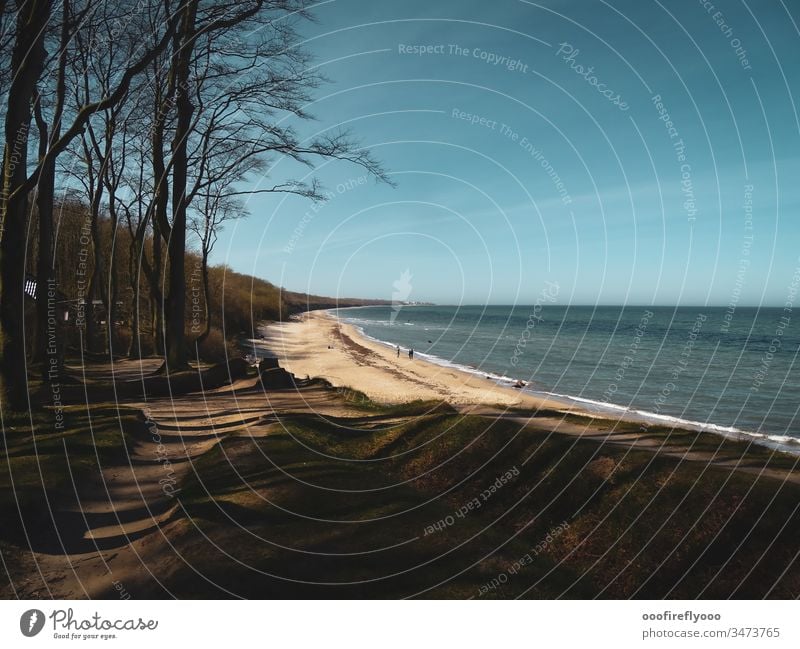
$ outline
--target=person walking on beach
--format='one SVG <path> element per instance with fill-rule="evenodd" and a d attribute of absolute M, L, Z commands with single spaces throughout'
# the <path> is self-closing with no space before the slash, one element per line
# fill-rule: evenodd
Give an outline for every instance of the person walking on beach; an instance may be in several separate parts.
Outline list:
<path fill-rule="evenodd" d="M 412 359 L 413 361 L 414 352 L 413 348 L 410 348 L 408 354 L 409 359 Z"/>
<path fill-rule="evenodd" d="M 397 349 L 397 356 L 399 359 L 400 353 L 400 347 L 398 344 Z"/>

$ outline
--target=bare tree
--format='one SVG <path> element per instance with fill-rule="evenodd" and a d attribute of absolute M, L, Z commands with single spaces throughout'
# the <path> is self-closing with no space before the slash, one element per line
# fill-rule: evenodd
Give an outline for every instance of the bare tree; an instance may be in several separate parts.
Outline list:
<path fill-rule="evenodd" d="M 241 201 L 229 196 L 225 195 L 224 191 L 215 189 L 204 194 L 199 209 L 189 223 L 190 229 L 196 234 L 200 244 L 201 278 L 203 294 L 204 316 L 204 328 L 194 340 L 195 349 L 199 355 L 199 348 L 209 335 L 212 327 L 211 295 L 210 290 L 209 265 L 209 258 L 217 241 L 218 236 L 225 223 L 246 216 L 246 211 Z"/>
<path fill-rule="evenodd" d="M 116 319 L 117 283 L 117 269 L 114 259 L 114 235 L 108 258 L 104 257 L 100 233 L 100 218 L 106 212 L 110 215 L 112 231 L 116 235 L 117 217 L 115 196 L 125 164 L 124 150 L 117 146 L 127 113 L 129 95 L 137 91 L 137 81 L 132 81 L 131 86 L 116 104 L 97 112 L 88 120 L 79 138 L 79 150 L 74 157 L 84 163 L 77 173 L 79 184 L 83 185 L 90 208 L 90 224 L 94 262 L 86 296 L 88 311 L 86 318 L 86 341 L 89 349 L 99 351 L 100 338 L 93 303 L 98 296 L 102 304 L 106 325 L 105 338 L 111 343 Z M 139 45 L 134 35 L 117 33 L 117 23 L 122 17 L 108 13 L 115 8 L 106 6 L 95 10 L 82 26 L 76 37 L 76 54 L 73 69 L 74 104 L 76 112 L 94 96 L 106 96 L 111 92 L 118 69 L 131 59 Z"/>
<path fill-rule="evenodd" d="M 304 140 L 286 123 L 289 117 L 302 120 L 310 119 L 304 108 L 311 100 L 310 93 L 322 80 L 309 63 L 309 55 L 298 46 L 297 21 L 310 19 L 307 0 L 260 0 L 230 4 L 189 2 L 185 5 L 181 26 L 176 34 L 171 76 L 175 81 L 176 124 L 172 150 L 172 223 L 157 223 L 169 243 L 169 294 L 166 334 L 166 369 L 173 371 L 187 367 L 187 348 L 185 342 L 185 312 L 186 292 L 183 259 L 186 248 L 187 213 L 192 196 L 188 181 L 189 141 L 201 129 L 202 115 L 229 107 L 247 118 L 228 133 L 228 142 L 239 148 L 241 155 L 230 160 L 226 172 L 234 175 L 252 159 L 271 155 L 288 156 L 305 165 L 312 166 L 314 158 L 335 158 L 358 164 L 383 181 L 387 178 L 379 163 L 346 132 L 327 134 L 311 140 Z M 316 185 L 290 180 L 260 191 L 289 191 L 317 197 Z M 204 74 L 191 75 L 191 66 L 201 61 Z M 236 194 L 228 191 L 228 199 Z M 201 155 L 201 161 L 211 156 Z"/>
<path fill-rule="evenodd" d="M 46 57 L 44 40 L 51 9 L 49 0 L 17 0 L 17 18 L 11 60 L 11 78 L 6 105 L 2 189 L 0 196 L 0 228 L 3 232 L 0 247 L 0 370 L 3 407 L 20 410 L 25 407 L 28 395 L 24 333 L 24 296 L 23 292 L 26 224 L 28 207 L 28 190 L 24 188 L 27 182 L 28 142 L 32 116 L 31 110 Z"/>
<path fill-rule="evenodd" d="M 31 109 L 34 102 L 46 59 L 44 40 L 51 15 L 51 3 L 44 0 L 17 0 L 17 20 L 11 65 L 12 79 L 7 99 L 4 157 L 3 190 L 0 199 L 0 219 L 3 223 L 0 266 L 0 335 L 2 339 L 0 365 L 1 385 L 8 408 L 23 409 L 27 402 L 27 377 L 24 338 L 24 307 L 23 290 L 26 223 L 29 193 L 57 158 L 84 129 L 89 119 L 96 113 L 114 107 L 126 97 L 131 83 L 169 44 L 175 29 L 175 16 L 169 14 L 169 3 L 151 0 L 152 13 L 163 12 L 161 27 L 156 33 L 145 30 L 139 34 L 141 56 L 121 68 L 117 81 L 109 91 L 81 105 L 57 139 L 48 138 L 48 149 L 29 172 L 27 155 L 28 139 L 32 116 Z"/>
<path fill-rule="evenodd" d="M 169 298 L 166 310 L 166 348 L 165 369 L 181 370 L 188 366 L 184 340 L 186 290 L 184 260 L 186 243 L 188 154 L 187 149 L 194 107 L 191 101 L 190 74 L 193 49 L 197 33 L 197 16 L 199 0 L 187 0 L 183 8 L 180 24 L 174 39 L 172 76 L 175 82 L 176 125 L 172 143 L 172 218 L 167 239 L 169 260 Z"/>
<path fill-rule="evenodd" d="M 208 265 L 219 232 L 227 221 L 245 215 L 242 198 L 245 194 L 290 192 L 319 201 L 324 196 L 312 173 L 319 159 L 337 159 L 360 165 L 381 180 L 387 180 L 381 166 L 346 132 L 326 132 L 310 139 L 297 132 L 312 116 L 305 111 L 322 80 L 300 43 L 296 26 L 309 19 L 310 0 L 244 0 L 234 3 L 211 0 L 143 0 L 134 6 L 121 0 L 66 0 L 53 9 L 50 2 L 17 0 L 13 39 L 3 30 L 12 14 L 0 0 L 0 50 L 10 48 L 12 63 L 9 75 L 0 74 L 0 90 L 7 82 L 3 189 L 0 211 L 3 227 L 0 264 L 0 374 L 7 406 L 24 408 L 27 396 L 22 294 L 30 191 L 36 190 L 39 241 L 36 271 L 42 288 L 61 271 L 53 268 L 54 206 L 57 181 L 62 178 L 66 190 L 82 189 L 91 227 L 93 255 L 87 302 L 100 298 L 112 340 L 120 293 L 120 272 L 131 290 L 132 342 L 128 353 L 139 357 L 144 308 L 148 300 L 156 350 L 164 354 L 163 370 L 176 371 L 187 368 L 185 261 L 188 229 L 198 235 L 206 309 L 211 302 Z M 312 171 L 310 182 L 284 177 L 271 181 L 271 164 L 286 157 Z M 46 300 L 38 304 L 36 357 L 42 361 L 48 337 Z M 98 342 L 91 305 L 86 316 L 89 346 Z M 29 133 L 34 117 L 39 149 L 29 158 Z M 196 342 L 203 342 L 212 324 L 208 311 L 205 330 Z M 68 166 L 59 156 L 69 148 L 73 155 Z M 121 252 L 116 237 L 124 234 L 127 243 Z M 127 254 L 126 269 L 116 262 Z"/>
<path fill-rule="evenodd" d="M 131 341 L 127 353 L 132 358 L 143 357 L 142 335 L 142 322 L 143 284 L 147 285 L 147 293 L 151 296 L 160 294 L 158 271 L 149 260 L 147 247 L 148 233 L 152 233 L 151 218 L 154 207 L 156 189 L 152 174 L 151 131 L 154 127 L 148 119 L 134 119 L 136 113 L 146 115 L 146 108 L 153 106 L 153 99 L 149 92 L 153 87 L 148 83 L 137 96 L 129 117 L 125 122 L 119 144 L 121 150 L 117 156 L 124 160 L 119 173 L 119 183 L 114 194 L 115 211 L 123 215 L 129 237 L 128 273 L 131 295 Z M 150 328 L 153 335 L 153 344 L 157 347 L 154 303 L 159 300 L 151 300 L 151 319 Z M 155 245 L 155 234 L 150 240 Z"/>
<path fill-rule="evenodd" d="M 61 375 L 62 355 L 59 326 L 49 316 L 48 312 L 53 310 L 50 305 L 52 290 L 55 280 L 53 246 L 53 218 L 56 176 L 56 160 L 50 157 L 42 168 L 36 188 L 36 202 L 38 217 L 37 300 L 36 334 L 34 360 L 43 364 L 43 379 L 58 381 Z M 49 121 L 45 116 L 43 92 L 38 91 L 34 103 L 34 114 L 39 136 L 39 160 L 44 161 L 49 148 L 59 139 L 67 95 L 66 82 L 66 72 L 69 56 L 69 47 L 78 25 L 86 10 L 74 16 L 70 0 L 65 0 L 62 4 L 55 65 L 55 83 L 53 88 Z M 53 367 L 47 361 L 48 355 L 56 362 Z"/>

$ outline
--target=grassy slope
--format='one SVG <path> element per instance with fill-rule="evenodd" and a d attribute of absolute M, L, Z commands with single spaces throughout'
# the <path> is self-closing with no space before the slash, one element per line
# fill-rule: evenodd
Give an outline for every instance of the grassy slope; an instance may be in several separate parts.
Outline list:
<path fill-rule="evenodd" d="M 679 459 L 568 436 L 521 431 L 515 422 L 456 415 L 447 405 L 417 404 L 385 410 L 354 395 L 343 395 L 364 408 L 359 422 L 299 416 L 264 438 L 230 437 L 194 463 L 194 476 L 185 486 L 180 499 L 190 520 L 170 539 L 191 568 L 178 569 L 164 584 L 175 596 L 187 598 L 235 595 L 251 597 L 595 597 L 793 597 L 800 593 L 800 566 L 794 561 L 798 546 L 800 486 Z M 47 415 L 40 416 L 35 442 L 28 421 L 5 421 L 6 446 L 0 459 L 0 543 L 6 563 L 22 560 L 27 542 L 17 511 L 17 502 L 25 513 L 25 529 L 39 551 L 54 551 L 50 505 L 70 506 L 74 482 L 86 485 L 97 479 L 99 465 L 125 453 L 128 426 L 141 424 L 135 412 L 101 405 L 68 409 L 68 432 L 54 432 Z M 682 441 L 727 457 L 767 453 L 714 437 L 680 433 Z M 520 473 L 483 502 L 480 494 L 513 467 Z M 534 561 L 511 574 L 508 567 L 538 547 Z M 651 428 L 655 441 L 673 443 L 677 435 Z M 453 524 L 427 535 L 426 528 L 451 515 Z M 475 497 L 482 504 L 461 518 L 455 513 Z M 795 461 L 776 455 L 776 467 Z M 497 588 L 480 588 L 495 579 Z"/>
<path fill-rule="evenodd" d="M 500 421 L 488 427 L 487 420 L 439 412 L 411 419 L 386 431 L 347 428 L 346 423 L 302 418 L 273 435 L 257 440 L 229 439 L 197 464 L 197 478 L 184 493 L 184 506 L 209 540 L 201 543 L 193 532 L 183 547 L 194 567 L 201 567 L 203 580 L 186 574 L 169 587 L 180 595 L 226 591 L 252 597 L 399 597 L 420 594 L 435 597 L 558 597 L 697 597 L 762 597 L 777 582 L 771 596 L 786 597 L 800 593 L 800 567 L 793 563 L 797 546 L 799 486 L 726 470 L 565 436 L 523 432 L 511 422 Z M 514 466 L 521 473 L 462 518 L 454 514 Z M 507 569 L 539 545 L 536 560 L 512 575 Z M 451 515 L 455 523 L 426 536 L 425 528 Z M 503 584 L 480 594 L 482 585 L 498 577 Z M 550 532 L 566 522 L 569 526 L 540 547 Z M 227 549 L 244 565 L 224 556 Z M 312 585 L 304 582 L 323 582 L 348 585 Z"/>
<path fill-rule="evenodd" d="M 288 291 L 283 291 L 281 295 L 283 307 L 283 313 L 286 315 L 292 315 L 308 311 L 326 309 L 384 305 L 392 305 L 391 300 L 379 299 L 335 298 L 305 294 Z"/>

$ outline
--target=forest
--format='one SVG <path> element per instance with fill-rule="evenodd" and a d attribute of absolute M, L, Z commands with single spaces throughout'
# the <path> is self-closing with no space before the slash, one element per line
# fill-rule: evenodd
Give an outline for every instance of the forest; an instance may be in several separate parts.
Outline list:
<path fill-rule="evenodd" d="M 0 374 L 3 408 L 26 410 L 29 380 L 48 380 L 70 355 L 92 360 L 156 355 L 164 358 L 159 373 L 186 371 L 194 361 L 224 361 L 228 341 L 241 332 L 253 333 L 258 320 L 280 319 L 309 306 L 334 306 L 335 301 L 289 293 L 265 281 L 210 262 L 219 233 L 227 223 L 248 216 L 247 200 L 255 194 L 295 194 L 317 203 L 327 196 L 313 171 L 321 161 L 336 160 L 359 167 L 378 181 L 389 182 L 379 162 L 346 130 L 326 130 L 313 137 L 302 136 L 302 125 L 315 117 L 307 110 L 315 89 L 325 82 L 298 41 L 302 24 L 313 19 L 307 0 L 249 0 L 233 3 L 204 0 L 79 1 L 20 0 L 0 3 L 0 50 L 10 65 L 0 70 L 0 106 L 4 127 L 3 172 L 0 200 Z M 275 161 L 288 158 L 294 163 L 299 177 L 272 177 Z"/>

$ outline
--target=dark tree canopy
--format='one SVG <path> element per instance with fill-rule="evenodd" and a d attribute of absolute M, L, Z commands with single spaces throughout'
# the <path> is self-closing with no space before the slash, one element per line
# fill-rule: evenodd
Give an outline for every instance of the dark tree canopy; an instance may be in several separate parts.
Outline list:
<path fill-rule="evenodd" d="M 361 166 L 380 180 L 388 180 L 379 163 L 345 130 L 306 139 L 297 126 L 314 117 L 306 111 L 318 87 L 325 82 L 299 43 L 298 26 L 312 18 L 307 0 L 253 0 L 233 3 L 208 0 L 144 0 L 138 2 L 71 0 L 56 4 L 38 0 L 0 4 L 0 49 L 11 65 L 0 70 L 0 89 L 5 138 L 0 213 L 2 236 L 0 263 L 0 376 L 5 407 L 27 408 L 28 381 L 34 376 L 54 380 L 49 356 L 55 349 L 59 373 L 64 353 L 154 353 L 164 355 L 166 372 L 180 371 L 229 324 L 238 300 L 221 299 L 219 277 L 210 260 L 218 233 L 227 221 L 247 216 L 244 198 L 252 193 L 293 193 L 317 202 L 325 197 L 312 172 L 320 160 L 333 159 Z M 35 310 L 27 308 L 22 290 L 27 273 L 42 286 L 57 286 L 75 317 L 68 326 L 52 326 L 47 291 L 39 291 Z M 258 292 L 251 285 L 252 312 L 278 318 L 282 301 L 274 287 Z M 274 163 L 284 156 L 310 169 L 307 179 L 269 176 Z M 36 320 L 36 336 L 26 336 L 26 318 Z"/>

